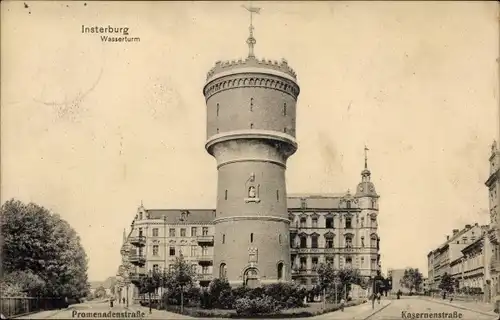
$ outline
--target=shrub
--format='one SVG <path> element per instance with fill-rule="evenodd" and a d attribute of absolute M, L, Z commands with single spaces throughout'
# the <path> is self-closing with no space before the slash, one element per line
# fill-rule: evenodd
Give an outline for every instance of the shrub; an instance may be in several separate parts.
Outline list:
<path fill-rule="evenodd" d="M 256 298 L 252 299 L 248 298 L 244 298 L 236 300 L 235 305 L 236 312 L 240 315 L 244 315 L 265 314 L 272 313 L 280 310 L 280 304 L 270 296 L 265 295 L 261 298 Z"/>
<path fill-rule="evenodd" d="M 304 305 L 303 300 L 307 293 L 305 289 L 298 286 L 294 284 L 286 283 L 277 283 L 275 284 L 271 284 L 263 287 L 265 295 L 272 297 L 276 301 L 280 304 L 280 307 L 285 309 L 303 307 Z"/>
<path fill-rule="evenodd" d="M 209 286 L 209 292 L 211 301 L 210 304 L 213 307 L 223 309 L 231 309 L 234 303 L 234 300 L 231 288 L 228 281 L 223 279 L 214 279 Z"/>

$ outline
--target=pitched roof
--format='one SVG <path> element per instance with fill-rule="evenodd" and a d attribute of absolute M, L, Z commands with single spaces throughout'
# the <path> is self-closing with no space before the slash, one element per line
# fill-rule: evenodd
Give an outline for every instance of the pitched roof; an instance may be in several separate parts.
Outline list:
<path fill-rule="evenodd" d="M 149 219 L 159 219 L 163 220 L 165 216 L 167 224 L 182 223 L 211 223 L 214 219 L 216 215 L 215 213 L 215 209 L 147 209 L 145 213 L 149 215 Z"/>

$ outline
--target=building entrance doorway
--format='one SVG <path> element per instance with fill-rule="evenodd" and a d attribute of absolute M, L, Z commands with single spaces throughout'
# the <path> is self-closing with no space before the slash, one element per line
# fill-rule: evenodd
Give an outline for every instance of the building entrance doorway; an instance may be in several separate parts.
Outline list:
<path fill-rule="evenodd" d="M 255 288 L 259 286 L 259 284 L 258 273 L 256 269 L 252 268 L 245 270 L 244 279 L 244 285 L 250 288 Z"/>

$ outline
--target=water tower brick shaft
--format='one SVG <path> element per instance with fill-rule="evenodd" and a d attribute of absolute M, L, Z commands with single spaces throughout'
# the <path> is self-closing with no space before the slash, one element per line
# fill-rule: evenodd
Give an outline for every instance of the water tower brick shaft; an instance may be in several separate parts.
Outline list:
<path fill-rule="evenodd" d="M 215 68 L 209 72 L 204 90 L 207 109 L 207 134 L 206 151 L 216 159 L 218 172 L 214 249 L 214 277 L 225 276 L 233 286 L 248 283 L 249 279 L 260 284 L 291 280 L 290 242 L 285 175 L 287 159 L 298 149 L 295 139 L 296 117 L 296 103 L 300 90 L 293 71 L 284 60 L 280 63 L 260 61 L 250 57 L 243 61 L 228 63 L 217 63 Z"/>

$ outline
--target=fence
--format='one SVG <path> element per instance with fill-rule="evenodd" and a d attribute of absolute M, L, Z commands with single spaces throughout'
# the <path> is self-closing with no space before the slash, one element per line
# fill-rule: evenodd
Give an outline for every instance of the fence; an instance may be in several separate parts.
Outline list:
<path fill-rule="evenodd" d="M 49 298 L 27 297 L 0 297 L 0 313 L 7 318 L 16 316 L 20 316 L 42 311 L 55 309 L 66 308 L 67 304 L 64 298 Z"/>

